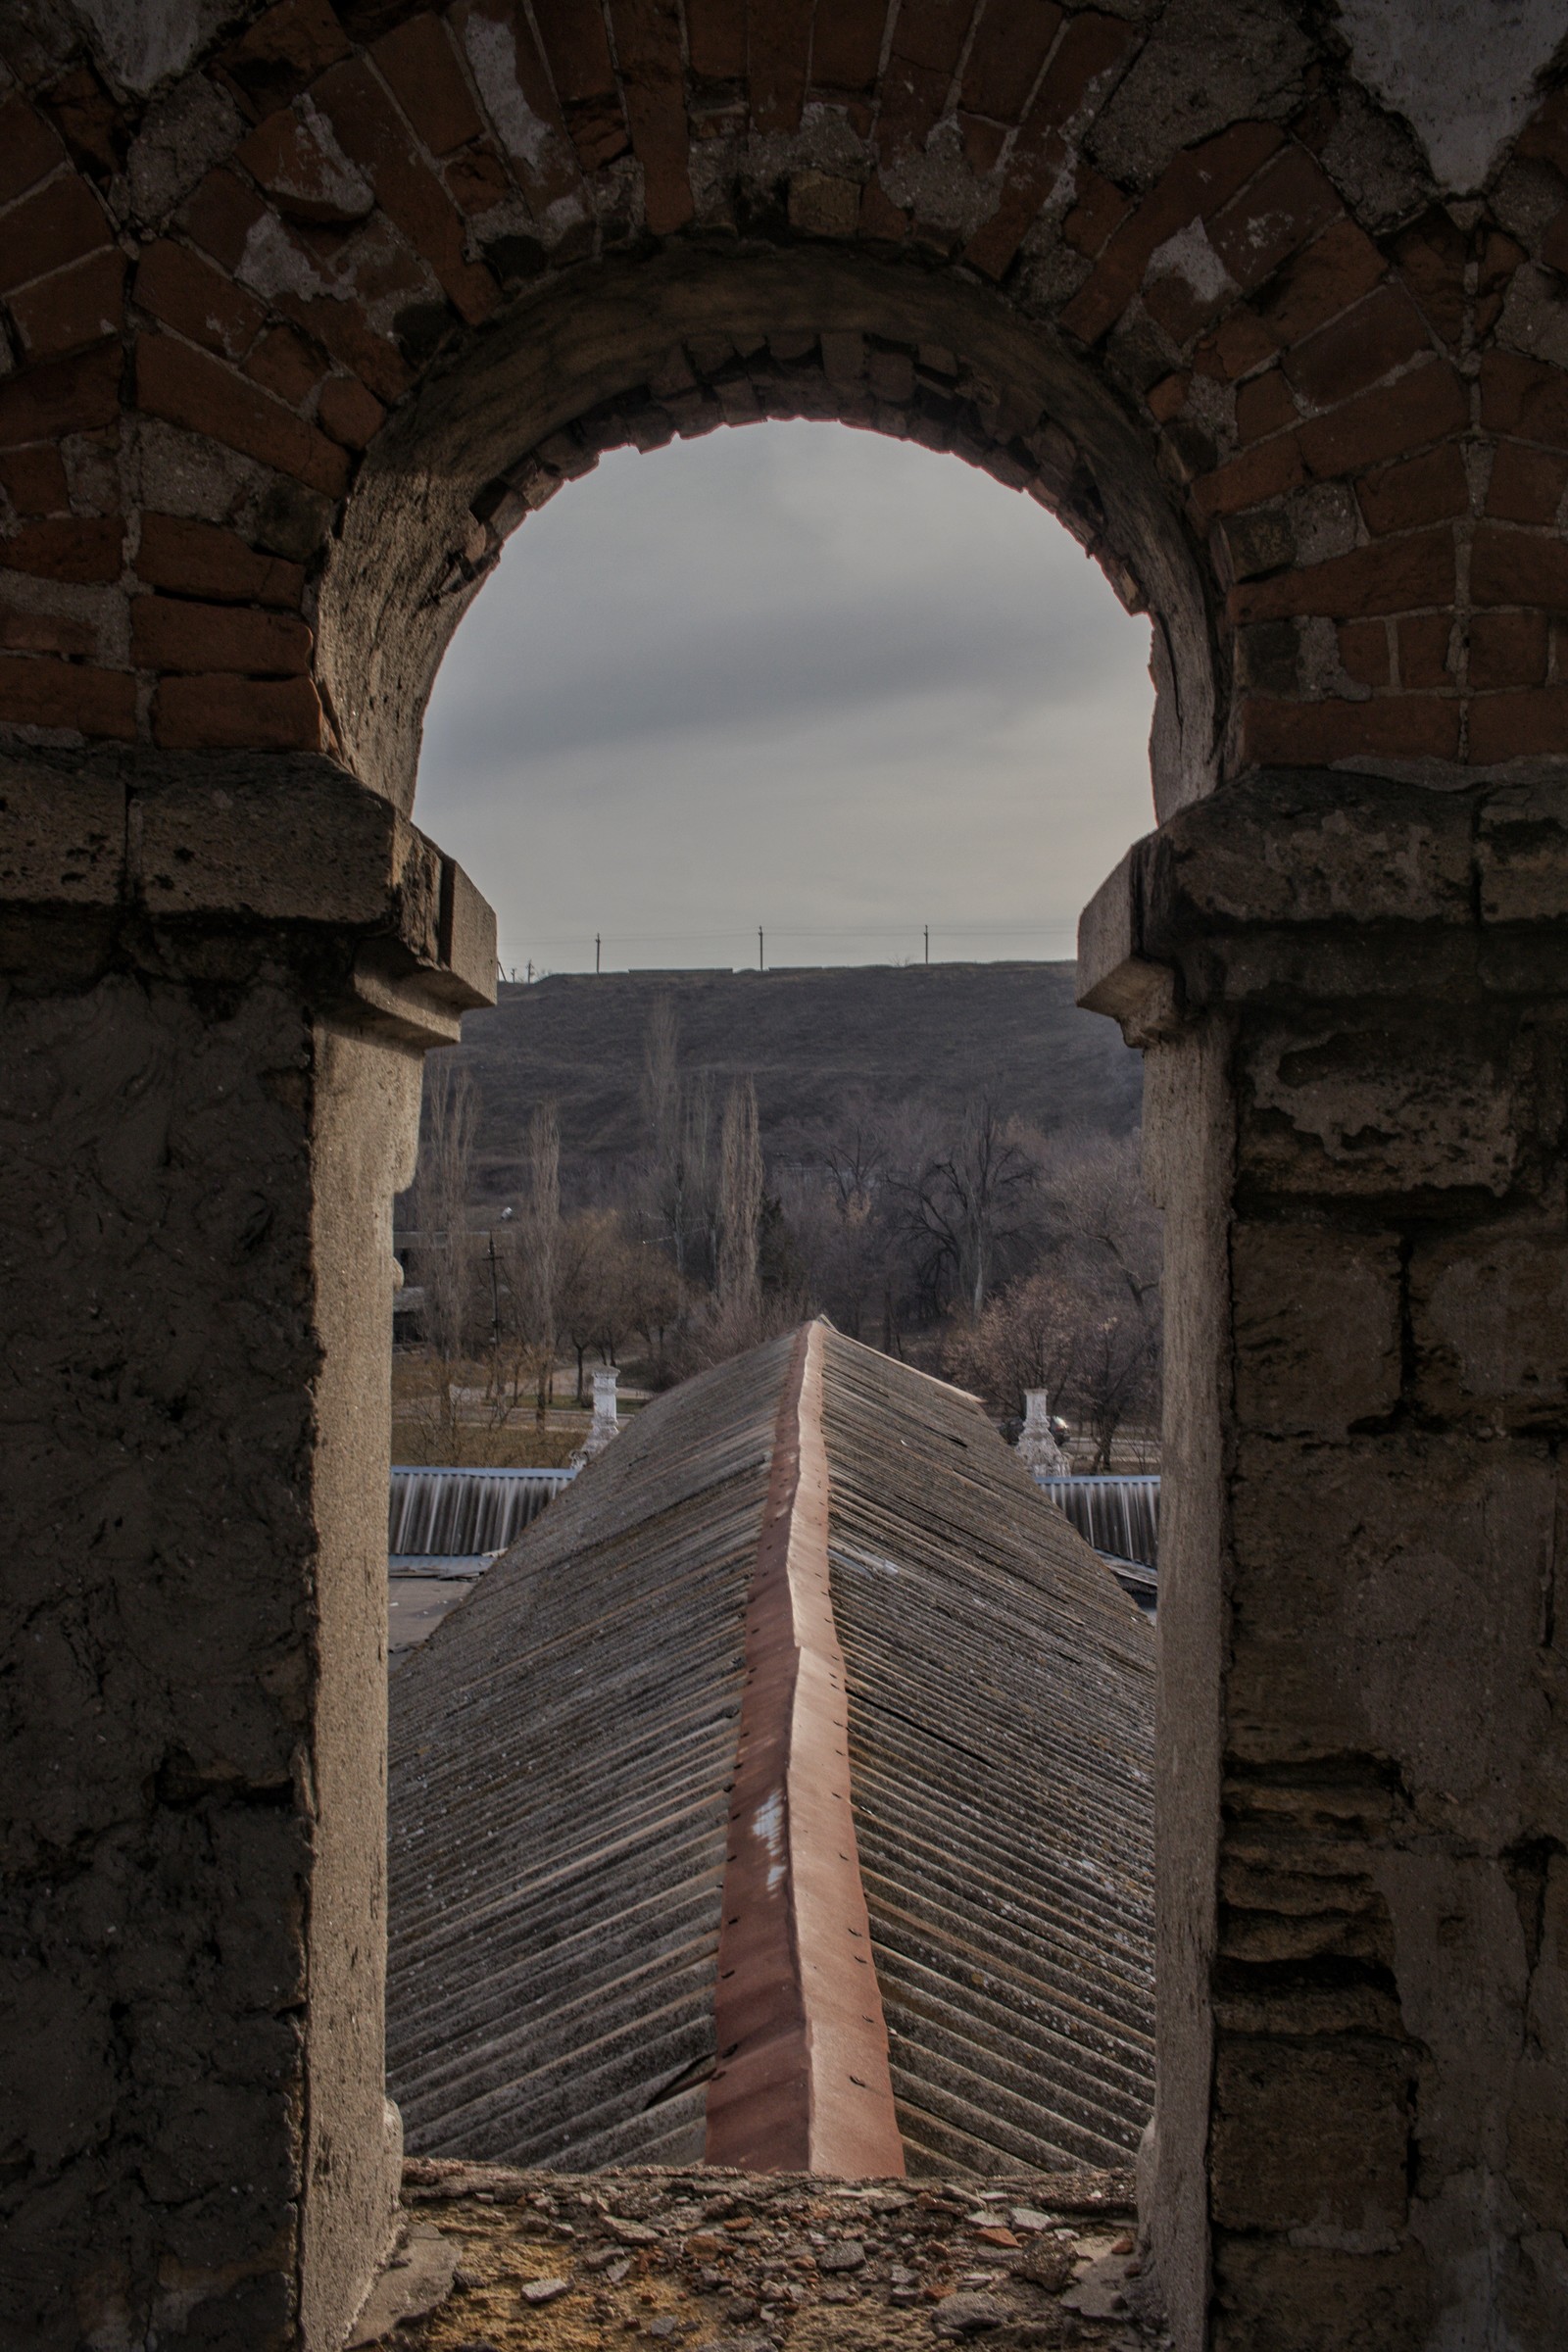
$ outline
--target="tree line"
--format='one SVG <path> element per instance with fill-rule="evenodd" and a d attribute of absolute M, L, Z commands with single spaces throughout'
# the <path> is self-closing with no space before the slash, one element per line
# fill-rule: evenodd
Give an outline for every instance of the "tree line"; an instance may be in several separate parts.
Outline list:
<path fill-rule="evenodd" d="M 542 1424 L 564 1379 L 582 1400 L 589 1359 L 635 1365 L 650 1386 L 665 1386 L 821 1310 L 851 1336 L 971 1387 L 1003 1425 L 1021 1419 L 1025 1391 L 1042 1388 L 1080 1431 L 1091 1467 L 1108 1468 L 1120 1434 L 1158 1419 L 1160 1228 L 1139 1183 L 1136 1142 L 1069 1131 L 1046 1138 L 980 1087 L 959 1115 L 848 1099 L 772 1165 L 763 1156 L 754 1081 L 743 1077 L 718 1090 L 710 1072 L 683 1066 L 675 1004 L 664 997 L 652 1009 L 642 1055 L 639 1144 L 578 1203 L 563 1201 L 561 1138 L 553 1105 L 537 1104 L 528 1122 L 521 1183 L 511 1200 L 480 1207 L 473 1199 L 478 1095 L 466 1069 L 431 1057 L 407 1239 L 411 1278 L 421 1286 L 423 1345 L 440 1367 L 452 1441 L 465 1412 L 506 1420 L 530 1409 Z"/>

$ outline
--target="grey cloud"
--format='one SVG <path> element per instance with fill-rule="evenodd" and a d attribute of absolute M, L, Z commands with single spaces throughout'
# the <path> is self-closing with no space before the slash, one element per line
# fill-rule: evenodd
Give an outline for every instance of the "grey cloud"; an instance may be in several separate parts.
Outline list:
<path fill-rule="evenodd" d="M 432 698 L 416 813 L 497 902 L 510 961 L 546 934 L 647 933 L 653 906 L 690 941 L 720 912 L 843 926 L 824 960 L 879 954 L 877 914 L 1065 919 L 1149 819 L 1147 625 L 1122 615 L 1101 576 L 1043 512 L 952 461 L 836 429 L 799 426 L 724 434 L 645 459 L 618 455 L 525 525 L 459 632 Z"/>

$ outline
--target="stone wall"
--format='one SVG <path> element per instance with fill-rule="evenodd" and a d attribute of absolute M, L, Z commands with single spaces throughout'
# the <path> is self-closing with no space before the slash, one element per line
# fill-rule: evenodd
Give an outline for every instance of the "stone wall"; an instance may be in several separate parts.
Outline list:
<path fill-rule="evenodd" d="M 1145 2174 L 1180 2342 L 1453 2345 L 1495 2322 L 1528 2342 L 1562 2333 L 1560 1837 L 1550 1495 L 1560 1425 L 1559 835 L 1568 469 L 1568 111 L 1548 0 L 1503 10 L 1206 0 L 850 0 L 814 11 L 730 0 L 17 0 L 0 26 L 0 741 L 16 1456 L 27 1544 L 8 1728 L 29 1793 L 9 1862 L 13 1983 L 71 2062 L 20 2083 L 8 2224 L 37 2255 L 10 2274 L 25 2339 L 327 2345 L 378 2255 L 387 2161 L 377 2099 L 379 1744 L 360 1518 L 381 1464 L 379 1239 L 415 1055 L 489 986 L 491 939 L 469 885 L 407 825 L 424 698 L 446 643 L 511 529 L 610 447 L 777 416 L 833 416 L 981 464 L 1061 515 L 1152 624 L 1156 836 L 1094 914 L 1084 985 L 1151 1050 L 1152 1146 L 1171 1230 L 1159 2117 Z"/>
<path fill-rule="evenodd" d="M 390 2232 L 401 2150 L 381 2091 L 386 1629 L 384 1541 L 391 1297 L 390 1195 L 411 1173 L 422 1048 L 451 1036 L 494 972 L 493 944 L 458 873 L 385 803 L 320 762 L 232 757 L 219 763 L 128 754 L 0 759 L 7 858 L 0 875 L 0 1254 L 7 1307 L 7 1612 L 0 1640 L 7 1799 L 4 1844 L 5 2239 L 0 2336 L 42 2352 L 173 2342 L 335 2352 Z"/>
<path fill-rule="evenodd" d="M 1216 796 L 1136 850 L 1085 916 L 1080 982 L 1149 1049 L 1151 1170 L 1178 1235 L 1167 1273 L 1171 1364 L 1161 1545 L 1162 1751 L 1159 2144 L 1161 2260 L 1189 2341 L 1212 2286 L 1215 2344 L 1305 2348 L 1324 2340 L 1384 2346 L 1553 2340 L 1568 2310 L 1568 2017 L 1561 1997 L 1567 1760 L 1559 1714 L 1565 1665 L 1558 1612 L 1559 1448 L 1568 1426 L 1568 1211 L 1562 1153 L 1568 1004 L 1557 936 L 1568 866 L 1568 788 L 1508 786 L 1446 796 L 1359 777 L 1298 771 Z M 1176 2222 L 1186 2200 L 1211 2224 L 1212 2282 L 1192 2266 L 1201 2230 Z"/>

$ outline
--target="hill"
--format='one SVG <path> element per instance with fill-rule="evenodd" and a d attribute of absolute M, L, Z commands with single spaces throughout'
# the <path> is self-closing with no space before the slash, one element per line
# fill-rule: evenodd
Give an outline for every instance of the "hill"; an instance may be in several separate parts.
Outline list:
<path fill-rule="evenodd" d="M 978 1091 L 1048 1133 L 1072 1125 L 1111 1137 L 1129 1133 L 1141 1115 L 1142 1063 L 1109 1021 L 1075 1008 L 1071 963 L 1007 963 L 555 975 L 530 985 L 503 983 L 496 1007 L 466 1015 L 456 1058 L 470 1067 L 481 1095 L 478 1188 L 490 1198 L 515 1190 L 527 1118 L 537 1102 L 554 1099 L 562 1128 L 564 1176 L 572 1187 L 637 1147 L 645 1035 L 651 1011 L 662 995 L 674 1000 L 683 1071 L 710 1074 L 718 1089 L 748 1073 L 756 1080 L 764 1152 L 772 1158 L 791 1155 L 846 1103 L 858 1099 L 883 1109 L 918 1106 L 956 1115 Z"/>

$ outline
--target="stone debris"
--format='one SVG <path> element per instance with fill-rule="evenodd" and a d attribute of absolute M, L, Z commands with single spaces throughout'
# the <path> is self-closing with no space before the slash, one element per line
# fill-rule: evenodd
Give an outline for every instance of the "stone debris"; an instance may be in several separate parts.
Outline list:
<path fill-rule="evenodd" d="M 1053 2292 L 1056 2292 L 1074 2281 L 1078 2267 L 1073 2245 L 1053 2234 L 1042 2233 L 1033 2238 L 1024 2250 L 1014 2268 L 1014 2275 Z"/>
<path fill-rule="evenodd" d="M 346 2340 L 345 2352 L 361 2352 L 361 2348 L 382 2343 L 408 2321 L 418 2319 L 440 2307 L 452 2293 L 457 2276 L 457 2250 L 447 2235 L 422 2221 L 409 2226 L 389 2264 L 376 2280 Z"/>
<path fill-rule="evenodd" d="M 942 2343 L 977 2340 L 994 2352 L 1083 2346 L 1110 2352 L 1157 2352 L 1169 2339 L 1127 2290 L 1139 2277 L 1130 2174 L 1031 2175 L 987 2188 L 936 2180 L 863 2186 L 794 2175 L 747 2176 L 707 2169 L 639 2168 L 577 2177 L 416 2158 L 405 2168 L 405 2194 L 424 2229 L 435 2223 L 457 2267 L 452 2294 L 440 2308 L 398 2328 L 395 2352 L 600 2352 L 651 2342 L 685 2352 L 931 2352 Z"/>
<path fill-rule="evenodd" d="M 553 2301 L 570 2291 L 570 2280 L 558 2277 L 550 2277 L 525 2281 L 519 2289 L 523 2300 L 531 2306 L 540 2306 Z"/>
<path fill-rule="evenodd" d="M 1077 2312 L 1088 2318 L 1104 2319 L 1124 2316 L 1129 2308 L 1126 2290 L 1131 2264 L 1128 2256 L 1111 2252 L 1091 2263 L 1062 2299 L 1063 2308 Z"/>
<path fill-rule="evenodd" d="M 989 2331 L 1001 2327 L 1007 2316 L 1004 2306 L 993 2296 L 983 2293 L 956 2294 L 943 2302 L 931 2316 L 931 2325 L 937 2335 L 948 2338 L 961 2338 Z"/>

